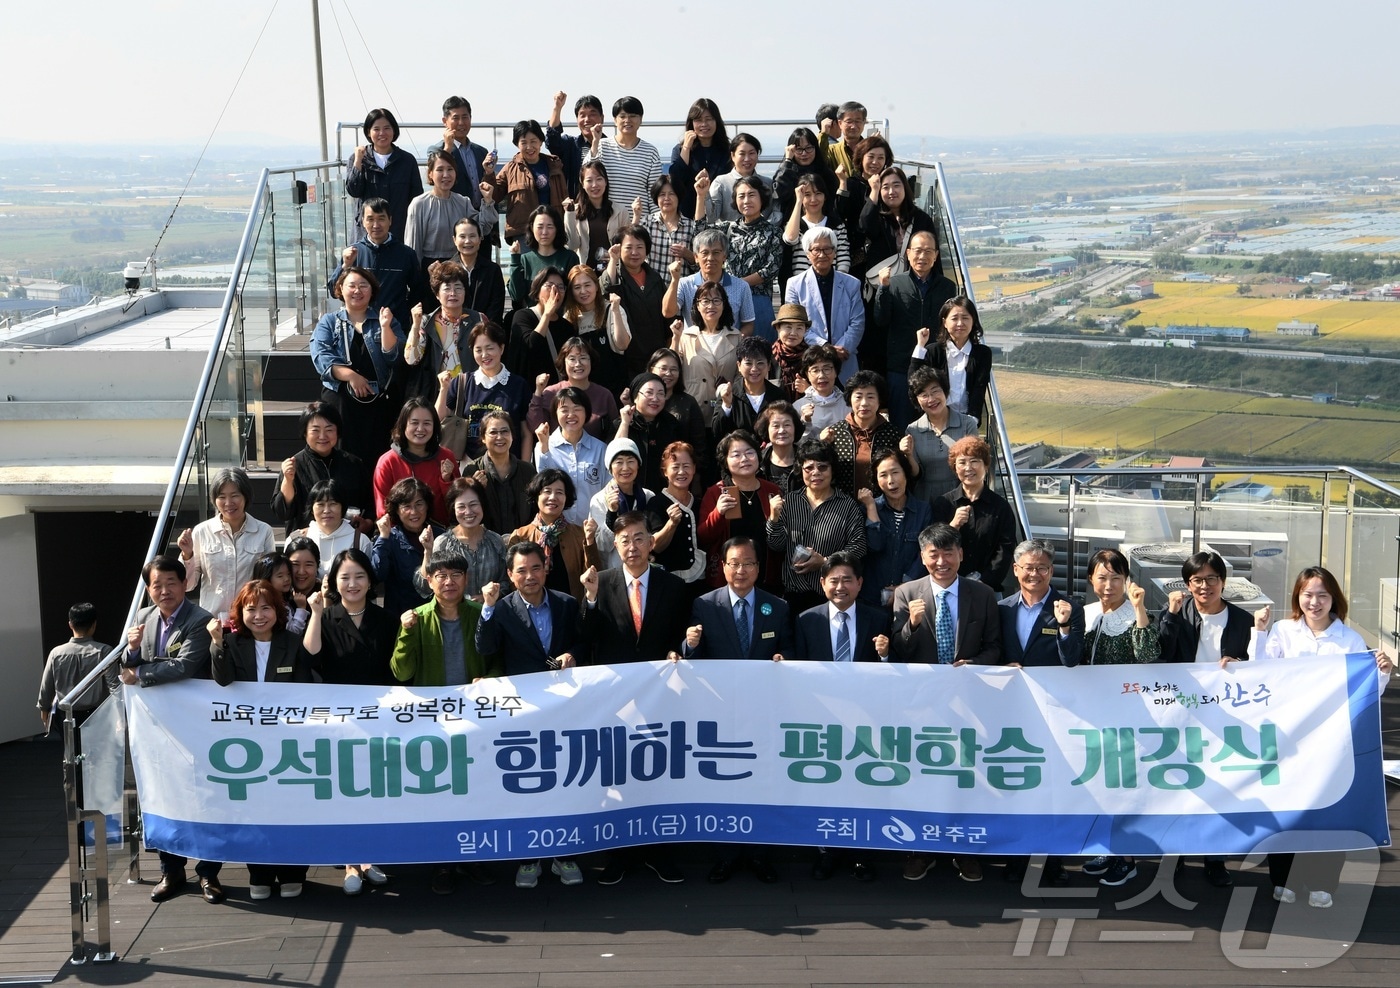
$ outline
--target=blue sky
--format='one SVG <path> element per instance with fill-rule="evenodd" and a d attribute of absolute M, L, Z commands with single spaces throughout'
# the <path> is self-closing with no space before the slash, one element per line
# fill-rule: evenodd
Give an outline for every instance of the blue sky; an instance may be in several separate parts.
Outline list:
<path fill-rule="evenodd" d="M 321 0 L 329 119 L 357 119 L 369 105 L 389 105 L 405 119 L 437 119 L 442 97 L 457 92 L 472 99 L 478 120 L 545 119 L 554 91 L 641 96 L 652 118 L 679 118 L 697 95 L 715 99 L 728 116 L 808 116 L 822 100 L 860 99 L 875 116 L 889 115 L 897 132 L 954 137 L 1285 130 L 1399 123 L 1393 70 L 1400 6 L 1391 0 L 1157 2 L 942 0 L 674 2 L 534 0 L 517 21 L 493 16 L 490 36 L 471 25 L 469 11 L 508 6 L 422 0 L 391 5 L 360 0 Z M 309 0 L 247 0 L 232 4 L 147 0 L 134 4 L 72 0 L 61 4 L 29 4 L 6 24 L 6 74 L 12 86 L 0 114 L 7 142 L 202 144 L 269 14 L 269 25 L 215 140 L 314 145 L 316 114 Z"/>

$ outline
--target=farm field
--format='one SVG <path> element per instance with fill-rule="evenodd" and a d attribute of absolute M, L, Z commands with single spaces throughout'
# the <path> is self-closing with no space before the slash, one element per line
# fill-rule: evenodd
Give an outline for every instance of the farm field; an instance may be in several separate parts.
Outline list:
<path fill-rule="evenodd" d="M 1294 344 L 1302 348 L 1325 346 L 1330 343 L 1345 342 L 1357 344 L 1383 343 L 1400 348 L 1400 303 L 1251 297 L 1238 295 L 1234 284 L 1202 284 L 1158 281 L 1155 289 L 1162 297 L 1133 304 L 1142 313 L 1135 321 L 1148 325 L 1182 324 L 1189 325 L 1242 326 L 1275 340 L 1277 323 L 1293 319 L 1318 323 L 1322 335 L 1314 339 L 1295 339 Z"/>
<path fill-rule="evenodd" d="M 1052 284 L 1052 280 L 1045 280 L 1030 282 L 1022 282 L 1007 280 L 992 281 L 992 275 L 1004 275 L 1013 269 L 1007 268 L 974 266 L 969 269 L 975 297 L 982 299 L 990 298 L 993 288 L 1000 288 L 1004 295 L 1012 295 L 1039 290 Z"/>
<path fill-rule="evenodd" d="M 997 370 L 996 381 L 1012 443 L 1045 442 L 1056 447 L 1193 453 L 1216 456 L 1321 463 L 1400 464 L 1400 412 L 1315 404 L 1301 399 L 1263 398 L 1217 390 L 1161 387 Z"/>

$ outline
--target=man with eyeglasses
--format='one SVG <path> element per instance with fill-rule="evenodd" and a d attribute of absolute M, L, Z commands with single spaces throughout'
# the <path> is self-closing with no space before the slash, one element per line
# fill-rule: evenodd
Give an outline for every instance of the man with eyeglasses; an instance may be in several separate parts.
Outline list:
<path fill-rule="evenodd" d="M 1053 549 L 1049 543 L 1038 539 L 1028 539 L 1018 544 L 1013 551 L 1013 572 L 1019 584 L 1019 591 L 999 601 L 1002 630 L 1002 664 L 1020 667 L 1077 666 L 1082 658 L 1085 623 L 1082 606 L 1066 597 L 1051 585 Z"/>
<path fill-rule="evenodd" d="M 858 279 L 835 268 L 837 240 L 835 232 L 830 227 L 820 226 L 807 229 L 800 241 L 810 263 L 808 269 L 788 282 L 785 292 L 785 302 L 802 304 L 811 321 L 805 338 L 808 345 L 829 344 L 835 347 L 842 358 L 841 384 L 845 385 L 859 368 L 856 352 L 866 331 L 865 309 Z"/>
<path fill-rule="evenodd" d="M 778 661 L 792 652 L 793 641 L 787 601 L 755 587 L 760 570 L 756 545 L 751 538 L 737 535 L 724 543 L 722 569 L 725 585 L 696 599 L 691 609 L 691 626 L 686 629 L 682 656 L 687 659 L 760 659 Z"/>
<path fill-rule="evenodd" d="M 1224 661 L 1248 660 L 1252 641 L 1253 617 L 1243 609 L 1224 600 L 1222 594 L 1227 574 L 1225 561 L 1214 551 L 1203 551 L 1194 554 L 1183 563 L 1181 573 L 1188 589 L 1170 591 L 1167 607 L 1158 618 L 1158 632 L 1161 650 L 1159 662 L 1206 663 L 1219 667 Z M 1232 879 L 1221 856 L 1207 856 L 1204 860 L 1204 877 L 1213 886 L 1221 888 L 1232 886 Z M 1178 859 L 1177 870 L 1181 870 L 1184 859 Z"/>

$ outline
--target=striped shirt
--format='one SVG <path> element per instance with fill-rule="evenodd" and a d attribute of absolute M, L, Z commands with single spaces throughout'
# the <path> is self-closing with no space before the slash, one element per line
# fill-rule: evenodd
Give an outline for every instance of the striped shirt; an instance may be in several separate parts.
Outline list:
<path fill-rule="evenodd" d="M 632 149 L 623 148 L 613 137 L 604 137 L 599 143 L 599 152 L 595 156 L 590 150 L 585 156 L 584 163 L 601 160 L 607 172 L 609 197 L 615 208 L 629 215 L 633 201 L 640 197 L 644 203 L 650 202 L 650 186 L 662 173 L 660 154 L 655 146 L 641 138 Z"/>
<path fill-rule="evenodd" d="M 778 520 L 769 519 L 766 525 L 768 548 L 784 555 L 783 580 L 785 589 L 791 592 L 820 592 L 820 573 L 817 569 L 800 575 L 792 570 L 792 550 L 797 545 L 802 545 L 825 557 L 839 550 L 845 550 L 857 559 L 863 559 L 867 551 L 865 528 L 866 513 L 859 503 L 841 491 L 836 491 L 818 506 L 813 508 L 804 488 L 785 497 L 783 509 Z"/>

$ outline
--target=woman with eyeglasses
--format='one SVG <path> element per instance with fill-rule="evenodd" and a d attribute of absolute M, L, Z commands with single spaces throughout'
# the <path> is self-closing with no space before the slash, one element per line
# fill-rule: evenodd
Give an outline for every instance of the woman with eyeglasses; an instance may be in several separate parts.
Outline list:
<path fill-rule="evenodd" d="M 838 177 L 818 148 L 818 138 L 810 128 L 803 126 L 793 130 L 789 136 L 782 161 L 773 177 L 773 192 L 781 215 L 785 216 L 791 213 L 799 197 L 798 187 L 803 176 L 812 175 L 818 180 L 818 187 L 823 195 L 826 214 L 832 216 L 834 222 L 844 223 L 836 213 L 837 197 L 840 186 Z"/>
<path fill-rule="evenodd" d="M 696 291 L 689 325 L 677 318 L 672 324 L 672 346 L 684 361 L 685 390 L 704 408 L 713 409 L 717 388 L 721 383 L 730 381 L 737 372 L 735 350 L 742 337 L 734 323 L 732 310 L 723 287 L 716 282 L 705 282 Z"/>
<path fill-rule="evenodd" d="M 771 592 L 781 592 L 781 561 L 769 552 L 766 524 L 771 512 L 772 499 L 785 493 L 760 473 L 760 445 L 753 433 L 736 429 L 720 439 L 717 450 L 721 473 L 721 480 L 705 491 L 697 513 L 699 543 L 706 553 L 708 562 L 707 584 L 713 589 L 724 585 L 722 546 L 732 537 L 745 536 L 753 541 L 761 570 L 756 585 Z"/>
<path fill-rule="evenodd" d="M 672 443 L 682 439 L 679 421 L 665 411 L 666 395 L 665 385 L 659 376 L 645 372 L 633 379 L 630 389 L 632 403 L 621 408 L 615 439 L 631 439 L 637 446 L 642 460 L 641 483 L 645 488 L 655 491 L 666 487 L 661 458 L 663 452 Z"/>

